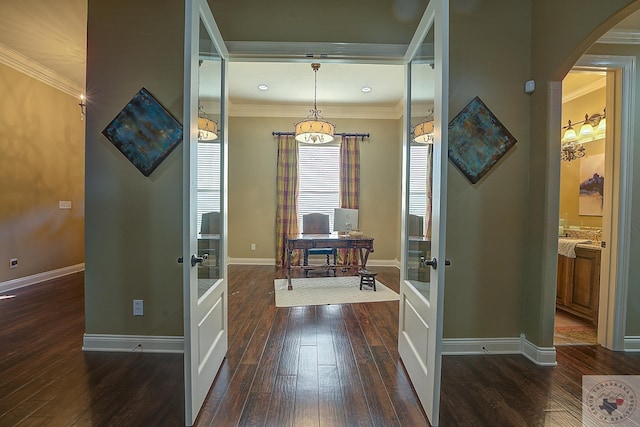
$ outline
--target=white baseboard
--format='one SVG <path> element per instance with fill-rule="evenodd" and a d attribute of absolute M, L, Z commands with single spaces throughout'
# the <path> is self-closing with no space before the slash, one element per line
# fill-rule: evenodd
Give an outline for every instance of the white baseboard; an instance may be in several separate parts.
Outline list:
<path fill-rule="evenodd" d="M 499 338 L 457 338 L 443 339 L 442 354 L 447 355 L 510 354 L 522 354 L 536 364 L 543 366 L 556 366 L 556 353 L 554 347 L 548 348 L 542 348 L 535 345 L 526 340 L 523 334 L 519 337 Z"/>
<path fill-rule="evenodd" d="M 83 263 L 54 270 L 20 278 L 14 279 L 0 283 L 0 292 L 4 292 L 19 288 L 36 284 L 49 280 L 75 273 L 83 271 L 85 267 L 84 263 Z"/>
<path fill-rule="evenodd" d="M 556 352 L 555 347 L 539 347 L 529 341 L 525 338 L 524 334 L 521 335 L 522 347 L 522 354 L 536 364 L 542 366 L 557 366 L 556 356 Z"/>
<path fill-rule="evenodd" d="M 640 336 L 628 336 L 624 338 L 624 351 L 631 352 L 640 352 Z"/>
<path fill-rule="evenodd" d="M 521 354 L 521 345 L 520 338 L 450 338 L 448 339 L 443 339 L 442 351 L 443 355 L 456 355 L 489 354 Z"/>
<path fill-rule="evenodd" d="M 91 334 L 84 334 L 82 350 L 87 351 L 116 352 L 137 352 L 160 353 L 184 353 L 184 340 L 182 336 L 149 336 L 127 335 Z"/>
<path fill-rule="evenodd" d="M 383 267 L 395 267 L 399 269 L 400 268 L 400 264 L 399 260 L 385 260 L 369 259 L 367 262 L 367 267 L 371 266 L 372 267 L 380 266 Z"/>

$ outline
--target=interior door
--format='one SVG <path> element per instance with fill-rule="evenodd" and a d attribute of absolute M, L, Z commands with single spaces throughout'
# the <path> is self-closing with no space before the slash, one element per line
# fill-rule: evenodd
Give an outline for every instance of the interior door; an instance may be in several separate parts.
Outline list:
<path fill-rule="evenodd" d="M 185 75 L 185 92 L 184 119 L 185 127 L 184 150 L 184 264 L 184 355 L 185 381 L 185 425 L 193 424 L 227 352 L 227 321 L 226 232 L 227 203 L 226 198 L 226 165 L 227 141 L 225 129 L 226 119 L 226 95 L 225 74 L 227 53 L 206 0 L 186 0 Z"/>
<path fill-rule="evenodd" d="M 431 424 L 438 425 L 440 392 L 445 253 L 448 90 L 448 0 L 431 0 L 405 57 L 407 72 L 407 84 L 405 116 L 403 202 L 403 244 L 400 297 L 398 348 L 402 360 Z"/>

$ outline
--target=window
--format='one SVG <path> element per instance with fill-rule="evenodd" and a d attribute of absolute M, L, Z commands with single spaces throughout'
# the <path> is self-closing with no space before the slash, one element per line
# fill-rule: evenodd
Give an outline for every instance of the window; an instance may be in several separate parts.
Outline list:
<path fill-rule="evenodd" d="M 410 145 L 410 181 L 409 186 L 410 192 L 409 199 L 411 202 L 409 206 L 409 213 L 426 219 L 427 199 L 427 171 L 428 173 L 427 157 L 429 146 L 428 144 Z"/>
<path fill-rule="evenodd" d="M 200 231 L 202 216 L 203 213 L 212 212 L 220 212 L 221 208 L 220 191 L 221 187 L 220 164 L 220 150 L 221 146 L 219 142 L 198 143 L 197 164 L 198 173 L 197 182 L 197 230 Z"/>
<path fill-rule="evenodd" d="M 309 213 L 323 213 L 329 215 L 330 229 L 333 230 L 333 217 L 335 208 L 339 208 L 340 198 L 340 146 L 332 144 L 315 145 L 307 144 L 299 144 L 298 175 L 299 179 L 298 198 L 298 221 L 300 233 L 302 229 L 302 216 Z"/>

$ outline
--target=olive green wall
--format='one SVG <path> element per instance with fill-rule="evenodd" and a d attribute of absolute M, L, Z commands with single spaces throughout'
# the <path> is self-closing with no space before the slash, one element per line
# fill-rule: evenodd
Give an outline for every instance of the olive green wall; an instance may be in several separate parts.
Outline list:
<path fill-rule="evenodd" d="M 558 189 L 547 185 L 559 176 L 559 116 L 549 112 L 549 82 L 559 81 L 589 45 L 631 10 L 620 11 L 632 0 L 595 1 L 499 0 L 488 2 L 451 2 L 450 118 L 478 94 L 519 142 L 474 186 L 450 162 L 447 253 L 453 265 L 448 269 L 445 298 L 445 337 L 514 337 L 524 331 L 528 340 L 540 346 L 552 346 L 557 253 Z M 182 335 L 182 299 L 181 268 L 174 262 L 180 254 L 182 219 L 182 150 L 179 146 L 149 178 L 145 178 L 99 133 L 142 85 L 146 87 L 181 121 L 182 108 L 183 1 L 173 0 L 167 2 L 91 0 L 89 4 L 88 72 L 89 118 L 87 124 L 86 165 L 86 200 L 87 333 Z M 275 162 L 275 146 L 269 132 L 291 128 L 291 119 L 263 119 L 231 118 L 229 134 L 230 201 L 229 256 L 243 258 L 253 239 L 245 229 L 256 223 L 272 230 L 274 206 L 273 178 L 261 181 Z M 386 228 L 363 218 L 363 229 L 376 236 L 376 259 L 387 259 L 400 254 L 396 243 L 383 244 L 391 228 L 398 230 L 399 193 L 395 205 L 378 195 L 399 184 L 399 172 L 392 174 L 387 164 L 400 164 L 400 149 L 387 159 L 372 153 L 393 138 L 391 133 L 386 139 L 363 144 L 363 164 L 374 163 L 380 166 L 367 172 L 384 190 L 367 188 L 368 177 L 363 176 L 363 213 L 373 207 L 390 221 Z M 258 249 L 247 257 L 272 257 L 272 231 L 255 240 Z M 631 284 L 628 323 L 638 323 L 638 284 Z M 145 298 L 145 317 L 131 317 L 131 299 Z M 336 119 L 341 130 L 369 131 L 377 138 L 373 123 L 366 130 Z M 523 94 L 523 83 L 532 77 L 537 83 L 534 95 Z M 632 245 L 632 259 L 640 254 L 640 242 Z M 640 277 L 640 267 L 631 265 L 631 277 Z M 401 134 L 399 126 L 392 121 L 386 128 Z M 572 26 L 565 26 L 565 16 L 574 16 Z M 259 133 L 263 145 L 250 139 Z M 634 213 L 638 211 L 638 200 L 633 200 Z M 626 333 L 639 335 L 637 328 Z"/>
<path fill-rule="evenodd" d="M 603 221 L 603 216 L 591 216 L 579 215 L 580 159 L 569 162 L 565 161 L 561 162 L 560 197 L 559 218 L 565 220 L 565 227 L 571 226 L 590 227 L 602 227 Z M 564 103 L 562 109 L 562 121 L 564 127 L 570 119 L 574 123 L 584 120 L 584 113 L 591 115 L 595 113 L 602 114 L 606 103 L 606 88 L 605 87 Z M 586 157 L 605 153 L 604 139 L 600 139 L 583 144 Z M 575 125 L 574 129 L 579 133 L 581 125 Z"/>
<path fill-rule="evenodd" d="M 4 65 L 0 65 L 0 202 L 0 283 L 11 280 L 84 263 L 84 123 L 81 119 L 78 99 Z M 59 210 L 59 201 L 72 201 L 72 209 Z M 18 268 L 9 269 L 10 258 L 18 258 Z"/>
<path fill-rule="evenodd" d="M 640 279 L 640 264 L 634 260 L 640 259 L 640 194 L 638 190 L 640 186 L 640 149 L 638 149 L 640 137 L 640 122 L 635 119 L 634 124 L 633 158 L 632 162 L 634 169 L 631 173 L 632 177 L 631 186 L 633 190 L 631 202 L 631 227 L 629 239 L 630 249 L 629 254 L 628 293 L 626 327 L 625 336 L 640 337 Z M 636 57 L 635 78 L 636 97 L 634 101 L 635 105 L 635 117 L 638 116 L 640 105 L 640 66 L 640 45 L 610 45 L 598 44 L 589 49 L 589 54 L 630 56 Z"/>
<path fill-rule="evenodd" d="M 178 146 L 148 178 L 143 175 L 100 133 L 143 86 L 182 123 L 183 95 L 184 0 L 155 1 L 151 0 L 90 0 L 88 11 L 87 80 L 88 112 L 86 138 L 86 257 L 85 292 L 86 333 L 95 334 L 183 335 L 182 300 L 182 267 L 176 262 L 182 251 L 182 228 L 183 182 L 182 145 Z M 132 299 L 144 299 L 144 317 L 132 317 Z"/>
<path fill-rule="evenodd" d="M 271 131 L 292 131 L 295 118 L 230 117 L 229 125 L 229 258 L 243 260 L 250 258 L 275 261 L 276 166 L 277 142 Z M 364 233 L 373 237 L 375 250 L 369 258 L 375 264 L 375 260 L 394 261 L 399 260 L 400 204 L 402 139 L 401 120 L 337 119 L 326 117 L 336 125 L 339 132 L 371 133 L 371 137 L 360 143 L 360 203 L 359 226 Z M 250 251 L 251 242 L 256 244 L 256 251 Z"/>
<path fill-rule="evenodd" d="M 530 11 L 527 1 L 504 1 L 478 2 L 472 10 L 460 9 L 452 2 L 450 21 L 450 101 L 449 118 L 451 119 L 475 97 L 479 96 L 519 142 L 476 184 L 471 184 L 453 163 L 449 162 L 447 219 L 447 256 L 453 264 L 446 269 L 444 328 L 444 338 L 471 337 L 518 337 L 522 330 L 522 300 L 526 251 L 529 132 L 529 97 L 523 91 L 523 84 L 530 76 Z"/>
<path fill-rule="evenodd" d="M 640 2 L 632 0 L 615 0 L 607 2 L 599 2 L 595 0 L 570 0 L 559 2 L 552 0 L 536 0 L 531 3 L 532 16 L 531 57 L 531 78 L 536 81 L 537 88 L 531 97 L 531 109 L 530 122 L 535 125 L 531 127 L 531 141 L 528 168 L 531 172 L 528 207 L 529 211 L 527 237 L 528 246 L 524 293 L 524 333 L 528 340 L 542 347 L 550 347 L 553 343 L 553 329 L 555 309 L 555 297 L 557 262 L 557 232 L 559 201 L 559 187 L 548 184 L 559 181 L 560 160 L 557 154 L 560 141 L 560 105 L 554 106 L 558 112 L 551 110 L 551 92 L 585 51 L 601 36 L 615 24 L 640 7 Z M 571 16 L 571 25 L 566 25 L 566 16 Z"/>

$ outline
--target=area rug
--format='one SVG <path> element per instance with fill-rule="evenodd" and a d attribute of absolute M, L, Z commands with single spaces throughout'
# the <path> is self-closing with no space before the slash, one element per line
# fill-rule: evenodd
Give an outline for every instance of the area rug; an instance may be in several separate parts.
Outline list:
<path fill-rule="evenodd" d="M 345 276 L 343 277 L 300 278 L 292 279 L 293 290 L 287 290 L 288 286 L 287 279 L 278 279 L 274 280 L 276 307 L 283 307 L 317 305 L 375 302 L 399 300 L 399 295 L 395 292 L 376 280 L 376 292 L 370 287 L 363 286 L 363 290 L 359 290 L 359 276 Z"/>

